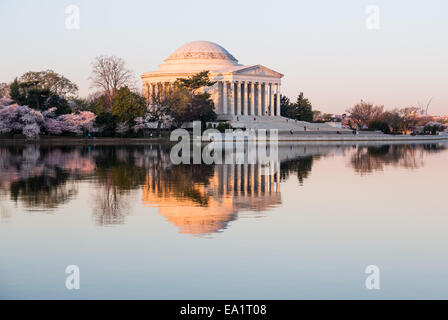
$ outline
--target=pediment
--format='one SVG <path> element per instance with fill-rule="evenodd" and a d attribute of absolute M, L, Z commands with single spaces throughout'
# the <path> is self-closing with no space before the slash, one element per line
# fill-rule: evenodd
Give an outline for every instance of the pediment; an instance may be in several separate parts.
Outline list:
<path fill-rule="evenodd" d="M 252 66 L 234 71 L 233 73 L 239 75 L 254 75 L 272 77 L 278 78 L 282 78 L 283 76 L 284 75 L 261 65 L 254 65 L 256 66 Z"/>

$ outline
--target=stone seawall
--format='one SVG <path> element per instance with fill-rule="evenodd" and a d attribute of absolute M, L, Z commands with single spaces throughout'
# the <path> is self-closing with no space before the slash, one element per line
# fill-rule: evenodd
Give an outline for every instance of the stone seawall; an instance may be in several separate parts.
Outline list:
<path fill-rule="evenodd" d="M 279 141 L 402 141 L 406 142 L 421 141 L 448 141 L 448 135 L 438 135 L 434 136 L 428 135 L 422 136 L 388 135 L 360 134 L 356 135 L 350 134 L 295 134 L 279 133 L 278 137 Z"/>

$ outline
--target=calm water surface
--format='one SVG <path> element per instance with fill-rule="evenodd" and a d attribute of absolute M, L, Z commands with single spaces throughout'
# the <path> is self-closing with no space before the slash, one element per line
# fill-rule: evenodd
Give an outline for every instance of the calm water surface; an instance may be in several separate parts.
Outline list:
<path fill-rule="evenodd" d="M 279 147 L 280 173 L 272 176 L 260 175 L 260 165 L 171 165 L 168 145 L 51 147 L 42 145 L 0 146 L 0 299 L 42 298 L 71 299 L 123 298 L 166 299 L 327 299 L 448 298 L 448 250 L 447 171 L 448 149 L 446 144 L 399 144 L 395 145 L 337 144 L 287 144 Z M 80 266 L 82 289 L 69 291 L 65 287 L 65 267 L 72 264 Z M 365 267 L 376 264 L 381 269 L 381 290 L 365 289 Z"/>

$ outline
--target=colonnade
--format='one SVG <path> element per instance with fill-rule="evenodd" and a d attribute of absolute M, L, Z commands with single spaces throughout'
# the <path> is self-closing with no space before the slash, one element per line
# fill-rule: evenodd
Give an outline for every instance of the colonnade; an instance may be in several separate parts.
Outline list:
<path fill-rule="evenodd" d="M 280 172 L 279 163 L 273 164 L 279 167 L 277 171 L 270 174 L 266 174 L 260 164 L 256 163 L 257 164 L 245 164 L 217 165 L 216 168 L 218 176 L 217 185 L 217 190 L 220 195 L 230 194 L 234 196 L 242 196 L 270 194 L 280 192 Z"/>
<path fill-rule="evenodd" d="M 244 81 L 218 81 L 212 89 L 211 93 L 214 101 L 217 114 L 229 115 L 260 116 L 280 116 L 280 82 Z M 144 93 L 147 97 L 161 96 L 173 87 L 171 82 L 158 82 L 156 83 L 146 83 Z"/>
<path fill-rule="evenodd" d="M 280 83 L 276 82 L 241 81 L 240 81 L 221 81 L 216 84 L 218 85 L 219 99 L 217 106 L 217 114 L 241 115 L 274 116 L 280 116 Z"/>
<path fill-rule="evenodd" d="M 262 197 L 267 195 L 280 193 L 280 162 L 271 162 L 273 168 L 277 169 L 269 174 L 260 163 L 249 164 L 251 163 L 237 164 L 223 164 L 215 165 L 215 173 L 209 181 L 208 191 L 219 197 L 229 195 L 236 197 L 247 197 L 258 196 Z M 146 187 L 156 193 L 166 196 L 171 193 L 175 194 L 175 187 L 168 180 L 164 181 L 165 177 L 158 172 L 155 167 L 147 175 Z"/>

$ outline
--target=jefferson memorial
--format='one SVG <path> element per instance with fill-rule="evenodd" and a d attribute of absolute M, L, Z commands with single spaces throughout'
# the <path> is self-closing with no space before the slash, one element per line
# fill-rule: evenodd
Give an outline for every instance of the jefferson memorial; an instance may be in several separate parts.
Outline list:
<path fill-rule="evenodd" d="M 181 46 L 160 64 L 157 71 L 147 72 L 142 75 L 143 87 L 143 94 L 148 98 L 165 91 L 179 78 L 185 78 L 202 71 L 210 71 L 210 79 L 217 83 L 205 90 L 210 93 L 215 105 L 215 110 L 220 120 L 232 120 L 240 116 L 257 116 L 280 117 L 280 90 L 282 74 L 259 64 L 246 66 L 239 64 L 237 59 L 225 49 L 216 43 L 205 41 L 194 41 Z"/>

